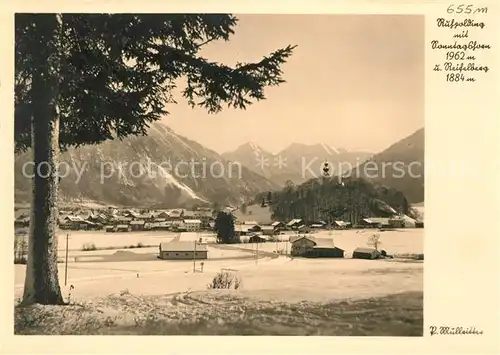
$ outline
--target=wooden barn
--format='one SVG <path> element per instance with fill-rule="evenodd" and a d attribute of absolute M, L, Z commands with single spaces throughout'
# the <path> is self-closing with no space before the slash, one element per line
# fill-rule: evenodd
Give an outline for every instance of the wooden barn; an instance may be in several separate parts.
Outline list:
<path fill-rule="evenodd" d="M 300 237 L 291 238 L 292 247 L 291 252 L 292 256 L 298 256 L 314 258 L 318 257 L 331 258 L 344 258 L 344 250 L 334 246 L 333 239 L 327 238 L 317 238 L 310 236 L 298 236 Z"/>
<path fill-rule="evenodd" d="M 167 260 L 182 260 L 203 259 L 208 259 L 208 252 L 206 244 L 198 244 L 197 242 L 185 241 L 173 241 L 171 242 L 161 243 L 159 246 L 159 255 L 160 259 Z"/>
<path fill-rule="evenodd" d="M 371 248 L 356 248 L 353 253 L 352 258 L 355 259 L 370 259 L 368 260 L 378 259 L 381 255 L 381 254 L 378 250 Z"/>

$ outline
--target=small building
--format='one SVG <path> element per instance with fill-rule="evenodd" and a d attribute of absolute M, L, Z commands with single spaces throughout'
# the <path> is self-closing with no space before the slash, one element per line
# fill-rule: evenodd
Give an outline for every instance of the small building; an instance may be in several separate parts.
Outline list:
<path fill-rule="evenodd" d="M 111 225 L 106 225 L 104 228 L 105 232 L 115 232 L 116 230 L 115 226 Z"/>
<path fill-rule="evenodd" d="M 179 220 L 183 219 L 182 216 L 183 210 L 175 209 L 171 210 L 166 211 L 167 214 L 169 219 L 172 220 Z"/>
<path fill-rule="evenodd" d="M 182 213 L 182 217 L 185 219 L 195 219 L 196 216 L 195 211 L 189 210 L 183 210 Z"/>
<path fill-rule="evenodd" d="M 164 220 L 163 221 L 171 219 L 170 218 L 170 214 L 166 211 L 162 211 L 155 214 L 154 215 L 154 220 L 157 221 L 160 219 Z"/>
<path fill-rule="evenodd" d="M 84 229 L 89 230 L 101 230 L 103 228 L 102 225 L 102 224 L 94 222 L 88 221 L 89 220 L 85 221 L 86 227 L 84 227 Z"/>
<path fill-rule="evenodd" d="M 254 224 L 256 225 L 246 225 L 249 229 L 248 228 L 249 232 L 260 232 L 262 231 L 262 227 L 260 225 Z"/>
<path fill-rule="evenodd" d="M 91 214 L 88 219 L 89 221 L 100 224 L 104 224 L 108 221 L 108 217 L 106 214 L 102 213 L 99 214 L 95 213 L 96 214 Z"/>
<path fill-rule="evenodd" d="M 352 258 L 355 259 L 370 259 L 368 260 L 378 259 L 381 255 L 381 254 L 378 250 L 371 248 L 356 248 L 353 253 Z"/>
<path fill-rule="evenodd" d="M 132 231 L 140 231 L 145 229 L 145 220 L 133 220 L 135 221 L 131 221 L 129 225 L 130 225 Z"/>
<path fill-rule="evenodd" d="M 200 231 L 201 229 L 202 221 L 198 219 L 185 219 L 184 222 L 184 224 L 186 231 L 190 232 L 195 231 Z"/>
<path fill-rule="evenodd" d="M 170 230 L 178 232 L 185 232 L 186 230 L 186 226 L 183 220 L 172 220 L 170 223 Z"/>
<path fill-rule="evenodd" d="M 283 222 L 279 221 L 275 221 L 271 223 L 271 225 L 274 229 L 278 231 L 282 229 L 284 229 L 285 225 Z"/>
<path fill-rule="evenodd" d="M 359 227 L 364 228 L 378 228 L 379 226 L 379 224 L 371 219 L 369 218 L 362 218 L 364 219 L 360 219 L 358 223 Z"/>
<path fill-rule="evenodd" d="M 210 222 L 214 220 L 213 219 L 212 211 L 208 210 L 210 211 L 197 210 L 196 212 L 195 210 L 195 217 L 196 219 L 200 219 L 202 223 L 201 227 L 202 229 L 206 229 L 210 228 Z"/>
<path fill-rule="evenodd" d="M 129 217 L 117 216 L 113 218 L 113 222 L 117 224 L 126 224 L 128 225 L 133 219 Z"/>
<path fill-rule="evenodd" d="M 402 218 L 391 218 L 390 220 L 389 218 L 389 223 L 390 227 L 395 228 L 405 228 L 405 224 L 406 224 L 404 219 Z"/>
<path fill-rule="evenodd" d="M 170 230 L 172 229 L 173 221 L 164 221 L 160 222 L 157 222 L 151 223 L 151 229 L 158 230 Z"/>
<path fill-rule="evenodd" d="M 259 234 L 255 234 L 250 237 L 248 241 L 250 243 L 263 243 L 268 241 L 268 237 L 264 235 Z"/>
<path fill-rule="evenodd" d="M 304 224 L 302 220 L 303 219 L 292 219 L 292 220 L 288 222 L 286 226 L 291 229 L 298 229 L 296 228 Z"/>
<path fill-rule="evenodd" d="M 309 233 L 311 229 L 311 228 L 307 226 L 304 224 L 301 225 L 296 228 L 300 233 Z"/>
<path fill-rule="evenodd" d="M 238 224 L 234 226 L 235 237 L 236 236 L 244 236 L 248 234 L 254 232 L 250 229 L 252 229 L 252 226 L 240 224 Z"/>
<path fill-rule="evenodd" d="M 271 225 L 267 226 L 267 225 L 259 227 L 261 228 L 261 230 L 262 234 L 267 236 L 271 236 L 277 234 L 277 230 Z"/>
<path fill-rule="evenodd" d="M 378 228 L 393 228 L 391 225 L 390 220 L 391 220 L 390 218 L 378 217 L 374 217 L 370 218 L 370 220 L 375 223 L 376 223 Z"/>
<path fill-rule="evenodd" d="M 167 260 L 183 260 L 204 259 L 208 259 L 208 250 L 206 244 L 200 244 L 196 242 L 186 241 L 174 241 L 170 242 L 162 243 L 159 246 L 159 255 L 160 259 Z"/>
<path fill-rule="evenodd" d="M 140 214 L 138 212 L 131 210 L 125 210 L 123 214 L 124 217 L 132 219 L 136 219 L 140 217 Z"/>
<path fill-rule="evenodd" d="M 117 226 L 116 224 L 115 231 L 118 232 L 130 232 L 132 228 L 131 227 L 130 225 L 124 224 L 118 224 Z"/>
<path fill-rule="evenodd" d="M 320 229 L 324 228 L 324 225 L 319 223 L 314 223 L 310 225 L 310 228 L 313 229 Z"/>
<path fill-rule="evenodd" d="M 346 229 L 348 226 L 346 222 L 345 221 L 337 220 L 332 222 L 332 227 L 335 229 Z"/>
<path fill-rule="evenodd" d="M 65 229 L 78 230 L 87 229 L 88 225 L 84 219 L 78 216 L 73 216 L 69 215 L 71 216 L 66 216 L 63 221 L 63 224 Z"/>

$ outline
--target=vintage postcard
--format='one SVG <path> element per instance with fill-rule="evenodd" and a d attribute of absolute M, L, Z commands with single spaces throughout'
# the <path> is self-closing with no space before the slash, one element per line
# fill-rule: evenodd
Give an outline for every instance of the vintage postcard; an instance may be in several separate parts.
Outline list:
<path fill-rule="evenodd" d="M 234 4 L 221 2 L 190 4 L 144 1 L 140 3 L 59 2 L 11 4 L 2 10 L 1 133 L 1 157 L 5 170 L 2 188 L 3 273 L 3 330 L 0 353 L 74 352 L 261 353 L 451 353 L 492 354 L 500 350 L 497 335 L 499 331 L 498 180 L 498 6 L 492 2 L 464 3 L 418 1 L 292 2 Z"/>

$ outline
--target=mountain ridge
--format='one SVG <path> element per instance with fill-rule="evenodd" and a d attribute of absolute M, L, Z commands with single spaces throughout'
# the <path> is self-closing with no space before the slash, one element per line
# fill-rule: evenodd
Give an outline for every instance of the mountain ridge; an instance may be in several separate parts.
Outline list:
<path fill-rule="evenodd" d="M 416 203 L 424 201 L 424 184 L 425 162 L 425 130 L 423 126 L 422 128 L 394 143 L 384 150 L 376 154 L 351 172 L 350 175 L 367 179 L 394 188 L 403 192 L 411 203 Z M 377 170 L 376 176 L 367 173 L 367 165 L 371 163 L 370 171 Z"/>
<path fill-rule="evenodd" d="M 147 136 L 131 136 L 121 140 L 111 140 L 98 145 L 83 146 L 77 149 L 72 148 L 60 155 L 61 166 L 71 167 L 60 183 L 61 201 L 95 201 L 101 203 L 124 206 L 146 206 L 179 207 L 192 204 L 227 203 L 239 203 L 259 192 L 277 189 L 277 185 L 244 167 L 235 166 L 214 151 L 204 147 L 198 143 L 175 133 L 172 129 L 159 122 L 155 122 L 149 127 Z M 31 151 L 15 155 L 15 195 L 16 203 L 29 201 L 31 189 L 31 180 L 22 174 L 23 164 L 31 161 Z M 79 179 L 79 167 L 82 172 Z"/>

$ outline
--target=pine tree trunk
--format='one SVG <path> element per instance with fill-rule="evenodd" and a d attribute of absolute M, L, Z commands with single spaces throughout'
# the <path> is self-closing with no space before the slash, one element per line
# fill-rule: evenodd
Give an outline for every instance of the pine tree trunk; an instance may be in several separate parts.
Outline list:
<path fill-rule="evenodd" d="M 64 303 L 59 284 L 57 264 L 57 225 L 58 211 L 57 207 L 58 189 L 59 122 L 59 117 L 57 104 L 58 94 L 59 66 L 60 66 L 59 53 L 60 30 L 62 23 L 59 16 L 54 14 L 37 15 L 36 25 L 40 41 L 38 64 L 32 78 L 32 86 L 34 113 L 32 119 L 32 146 L 35 169 L 32 184 L 33 191 L 31 205 L 30 230 L 28 248 L 28 257 L 23 299 L 24 304 L 38 303 L 55 305 Z"/>

